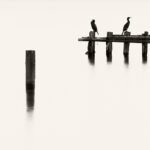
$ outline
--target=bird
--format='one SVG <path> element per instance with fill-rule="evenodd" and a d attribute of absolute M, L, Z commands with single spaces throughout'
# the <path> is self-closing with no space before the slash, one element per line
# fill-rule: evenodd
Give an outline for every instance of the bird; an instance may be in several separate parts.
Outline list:
<path fill-rule="evenodd" d="M 124 25 L 122 35 L 123 35 L 125 31 L 126 33 L 128 29 L 130 24 L 130 20 L 128 20 L 132 17 L 127 17 L 127 23 Z"/>
<path fill-rule="evenodd" d="M 98 36 L 99 35 L 97 27 L 95 23 L 95 22 L 94 18 L 91 22 L 91 26 L 94 32 L 97 32 Z"/>

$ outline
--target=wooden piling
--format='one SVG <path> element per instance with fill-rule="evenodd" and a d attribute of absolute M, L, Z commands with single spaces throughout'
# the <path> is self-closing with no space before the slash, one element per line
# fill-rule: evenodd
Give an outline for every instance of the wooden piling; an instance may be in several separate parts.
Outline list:
<path fill-rule="evenodd" d="M 124 42 L 124 48 L 123 53 L 125 57 L 128 57 L 129 55 L 129 50 L 130 42 Z M 129 32 L 125 32 L 124 35 L 126 36 L 130 36 L 132 34 Z"/>
<path fill-rule="evenodd" d="M 112 50 L 113 46 L 112 45 L 112 41 L 109 39 L 113 36 L 113 32 L 107 32 L 107 36 L 106 47 L 106 52 L 107 60 L 111 61 L 112 59 Z"/>
<path fill-rule="evenodd" d="M 147 58 L 148 47 L 148 43 L 146 42 L 142 42 L 142 55 L 143 59 Z M 145 35 L 145 39 L 147 35 L 148 37 L 148 32 L 146 30 L 143 35 L 144 37 Z"/>
<path fill-rule="evenodd" d="M 27 100 L 27 106 L 30 108 L 34 107 L 34 97 L 35 81 L 35 51 L 33 50 L 27 50 L 26 53 L 26 84 Z"/>
<path fill-rule="evenodd" d="M 95 52 L 95 41 L 92 41 L 92 39 L 95 39 L 95 32 L 94 31 L 90 31 L 89 34 L 89 38 L 91 39 L 88 43 L 88 52 L 86 54 L 96 53 Z"/>

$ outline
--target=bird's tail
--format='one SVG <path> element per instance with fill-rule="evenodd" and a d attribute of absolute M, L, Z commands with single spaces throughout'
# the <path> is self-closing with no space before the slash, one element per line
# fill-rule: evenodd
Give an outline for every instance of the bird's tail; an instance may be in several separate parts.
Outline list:
<path fill-rule="evenodd" d="M 97 31 L 98 36 L 99 34 L 99 32 Z"/>

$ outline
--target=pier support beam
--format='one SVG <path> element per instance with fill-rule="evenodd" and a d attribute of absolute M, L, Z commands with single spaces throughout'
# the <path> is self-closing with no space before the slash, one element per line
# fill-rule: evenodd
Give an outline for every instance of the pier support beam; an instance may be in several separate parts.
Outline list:
<path fill-rule="evenodd" d="M 91 65 L 94 65 L 95 61 L 95 41 L 89 40 L 88 45 L 88 51 L 86 53 L 88 56 L 89 61 Z M 89 38 L 91 39 L 95 39 L 95 32 L 94 31 L 90 31 L 89 34 Z"/>
<path fill-rule="evenodd" d="M 89 41 L 88 44 L 88 52 L 87 50 L 86 54 L 91 54 L 95 53 L 95 41 Z M 89 34 L 90 39 L 95 39 L 95 32 L 94 31 L 90 31 Z"/>
<path fill-rule="evenodd" d="M 27 101 L 27 107 L 29 111 L 32 110 L 33 110 L 34 106 L 34 97 L 35 81 L 35 51 L 33 50 L 27 50 L 26 53 L 26 85 Z"/>
<path fill-rule="evenodd" d="M 142 59 L 144 63 L 147 62 L 147 57 L 148 47 L 148 43 L 147 42 L 143 42 L 142 45 Z M 145 36 L 148 36 L 148 32 L 146 30 L 143 35 L 143 36 L 147 37 Z"/>
<path fill-rule="evenodd" d="M 110 62 L 112 61 L 112 47 L 113 49 L 112 42 L 108 40 L 110 39 L 108 38 L 111 38 L 113 34 L 113 32 L 107 32 L 107 38 L 106 47 L 106 51 L 107 61 Z"/>
<path fill-rule="evenodd" d="M 124 50 L 123 51 L 124 57 L 128 57 L 129 55 L 129 49 L 130 43 L 128 42 L 124 42 Z M 125 32 L 124 35 L 126 36 L 130 36 L 132 34 L 129 32 Z"/>

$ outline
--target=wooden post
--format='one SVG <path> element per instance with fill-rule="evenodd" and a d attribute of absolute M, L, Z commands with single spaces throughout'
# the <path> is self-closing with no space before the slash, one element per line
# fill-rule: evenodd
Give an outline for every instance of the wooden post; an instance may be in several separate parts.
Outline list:
<path fill-rule="evenodd" d="M 148 43 L 147 42 L 143 42 L 142 45 L 142 56 L 143 62 L 146 62 L 147 60 L 147 55 L 148 47 Z M 148 36 L 148 32 L 146 30 L 143 35 L 143 36 L 147 37 L 145 36 Z"/>
<path fill-rule="evenodd" d="M 95 41 L 89 41 L 88 44 L 88 52 L 85 53 L 87 54 L 95 53 Z M 90 39 L 95 39 L 95 32 L 94 31 L 90 31 L 89 34 Z"/>
<path fill-rule="evenodd" d="M 129 49 L 130 43 L 128 42 L 124 42 L 124 48 L 123 53 L 125 57 L 128 57 L 129 55 Z M 125 32 L 124 35 L 126 36 L 130 36 L 131 33 L 129 32 Z"/>
<path fill-rule="evenodd" d="M 27 100 L 27 106 L 29 110 L 32 109 L 33 109 L 34 105 L 34 97 L 35 81 L 35 51 L 33 50 L 27 50 L 26 53 L 26 84 Z"/>
<path fill-rule="evenodd" d="M 112 47 L 113 49 L 112 42 L 108 40 L 110 39 L 108 38 L 111 38 L 113 34 L 113 32 L 107 32 L 107 36 L 106 47 L 106 51 L 107 61 L 110 62 L 112 61 Z"/>

